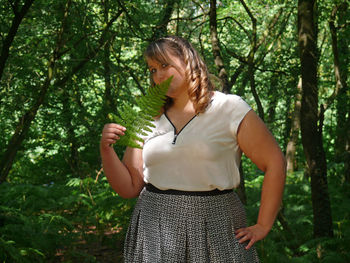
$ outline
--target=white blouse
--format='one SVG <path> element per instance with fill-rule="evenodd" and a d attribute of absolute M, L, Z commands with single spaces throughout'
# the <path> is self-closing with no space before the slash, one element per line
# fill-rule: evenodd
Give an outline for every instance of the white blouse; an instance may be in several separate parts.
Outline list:
<path fill-rule="evenodd" d="M 208 191 L 216 188 L 222 190 L 235 188 L 240 184 L 239 167 L 241 156 L 241 151 L 237 143 L 237 132 L 239 125 L 244 117 L 252 108 L 238 96 L 234 95 L 227 95 L 216 91 L 213 96 L 210 104 L 205 112 L 198 115 L 189 121 L 181 131 L 176 135 L 174 126 L 165 114 L 155 121 L 156 128 L 146 137 L 143 149 L 144 171 L 144 182 L 152 184 L 161 190 L 171 189 L 187 191 Z"/>

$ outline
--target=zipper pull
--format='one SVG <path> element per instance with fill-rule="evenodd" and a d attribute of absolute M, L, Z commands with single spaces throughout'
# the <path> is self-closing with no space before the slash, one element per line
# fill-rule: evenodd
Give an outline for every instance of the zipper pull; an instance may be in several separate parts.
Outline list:
<path fill-rule="evenodd" d="M 178 135 L 176 134 L 175 133 L 174 138 L 172 144 L 175 145 L 176 141 Z"/>

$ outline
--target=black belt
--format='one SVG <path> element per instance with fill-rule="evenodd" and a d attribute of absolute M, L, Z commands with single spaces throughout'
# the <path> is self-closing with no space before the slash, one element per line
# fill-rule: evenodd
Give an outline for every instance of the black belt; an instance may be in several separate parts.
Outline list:
<path fill-rule="evenodd" d="M 222 190 L 217 189 L 206 191 L 186 191 L 176 190 L 172 189 L 164 190 L 159 189 L 153 185 L 148 183 L 148 184 L 145 185 L 146 190 L 150 191 L 151 192 L 162 194 L 176 195 L 180 195 L 199 196 L 212 196 L 225 194 L 230 193 L 234 190 L 230 189 L 228 189 Z"/>

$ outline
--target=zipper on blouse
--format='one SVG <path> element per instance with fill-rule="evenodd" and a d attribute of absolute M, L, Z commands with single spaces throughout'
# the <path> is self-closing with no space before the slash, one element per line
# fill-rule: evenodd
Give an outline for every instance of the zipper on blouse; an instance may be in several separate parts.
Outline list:
<path fill-rule="evenodd" d="M 192 117 L 181 129 L 177 134 L 176 132 L 176 128 L 175 126 L 166 114 L 165 112 L 164 114 L 165 116 L 173 127 L 174 129 L 174 137 L 172 143 L 174 146 L 176 143 L 176 141 L 178 136 L 187 125 L 197 116 L 197 114 Z"/>
<path fill-rule="evenodd" d="M 174 134 L 174 138 L 172 142 L 173 145 L 175 145 L 178 134 Z"/>
<path fill-rule="evenodd" d="M 166 112 L 164 114 L 167 119 L 172 126 L 173 126 L 174 130 L 174 137 L 172 143 L 173 146 L 174 144 L 175 146 L 176 142 L 178 136 L 181 132 L 194 118 L 198 116 L 198 114 L 195 114 L 181 129 L 177 134 L 176 132 L 176 128 L 175 126 L 167 115 Z M 211 104 L 213 100 L 212 98 L 209 104 Z"/>

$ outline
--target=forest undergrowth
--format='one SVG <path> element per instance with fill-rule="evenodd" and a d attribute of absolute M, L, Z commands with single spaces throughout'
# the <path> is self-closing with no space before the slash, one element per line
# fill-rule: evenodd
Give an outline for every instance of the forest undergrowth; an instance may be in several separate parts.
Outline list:
<path fill-rule="evenodd" d="M 127 200 L 121 198 L 111 190 L 105 177 L 97 179 L 89 177 L 82 180 L 75 178 L 64 184 L 53 183 L 42 185 L 4 183 L 0 185 L 0 262 L 20 262 L 122 262 L 122 253 L 123 241 L 135 199 Z M 334 226 L 334 238 L 313 239 L 312 226 L 312 207 L 309 181 L 304 174 L 299 172 L 288 175 L 285 191 L 282 211 L 272 230 L 266 239 L 255 244 L 262 262 L 350 262 L 350 195 L 349 186 L 340 181 L 336 175 L 329 176 L 329 187 L 332 205 L 332 211 Z M 263 175 L 246 179 L 246 187 L 248 200 L 247 211 L 249 223 L 254 223 L 258 212 L 260 191 Z"/>

